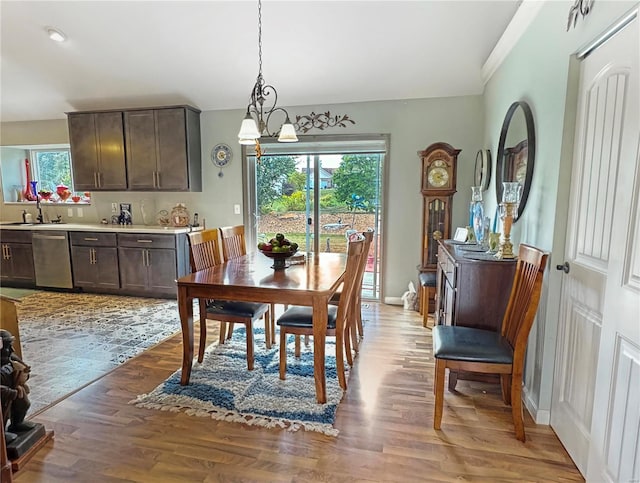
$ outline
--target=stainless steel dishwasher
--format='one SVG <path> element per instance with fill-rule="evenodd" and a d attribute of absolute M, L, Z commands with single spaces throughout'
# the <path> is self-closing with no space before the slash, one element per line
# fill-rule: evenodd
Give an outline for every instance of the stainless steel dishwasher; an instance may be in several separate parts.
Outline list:
<path fill-rule="evenodd" d="M 64 288 L 73 288 L 68 233 L 65 231 L 33 231 L 32 236 L 32 242 L 35 271 L 36 286 L 41 287 Z"/>

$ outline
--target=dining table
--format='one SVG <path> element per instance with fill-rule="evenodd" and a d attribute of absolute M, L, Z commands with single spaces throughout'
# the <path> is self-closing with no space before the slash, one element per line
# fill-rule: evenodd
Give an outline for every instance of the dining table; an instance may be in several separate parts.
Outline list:
<path fill-rule="evenodd" d="M 184 276 L 177 280 L 178 302 L 182 333 L 183 356 L 181 378 L 181 385 L 188 385 L 194 357 L 194 336 L 193 301 L 200 298 L 291 305 L 312 306 L 313 312 L 314 377 L 317 403 L 326 403 L 325 348 L 329 300 L 341 285 L 345 274 L 347 256 L 343 253 L 305 252 L 303 262 L 292 263 L 283 269 L 275 270 L 273 266 L 273 260 L 258 252 L 252 252 L 240 257 L 231 259 L 219 265 Z"/>

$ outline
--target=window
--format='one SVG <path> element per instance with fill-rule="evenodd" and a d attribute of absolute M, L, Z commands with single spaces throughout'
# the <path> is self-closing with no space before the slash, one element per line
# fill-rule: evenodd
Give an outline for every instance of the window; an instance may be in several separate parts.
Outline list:
<path fill-rule="evenodd" d="M 38 190 L 56 192 L 56 187 L 61 184 L 66 186 L 73 192 L 73 187 L 69 149 L 54 149 L 38 150 L 31 150 L 32 175 L 32 179 L 38 181 Z"/>
<path fill-rule="evenodd" d="M 68 144 L 58 144 L 54 145 L 36 145 L 0 146 L 0 163 L 2 186 L 2 196 L 5 203 L 21 202 L 26 201 L 24 194 L 27 189 L 31 193 L 31 186 L 27 187 L 27 179 L 37 182 L 37 190 L 51 192 L 51 198 L 41 197 L 44 201 L 56 202 L 75 201 L 70 150 Z M 69 191 L 66 198 L 62 199 L 56 194 L 56 187 L 63 184 Z M 77 202 L 89 203 L 91 193 L 76 193 L 80 196 Z M 29 174 L 27 175 L 27 163 L 29 167 Z"/>

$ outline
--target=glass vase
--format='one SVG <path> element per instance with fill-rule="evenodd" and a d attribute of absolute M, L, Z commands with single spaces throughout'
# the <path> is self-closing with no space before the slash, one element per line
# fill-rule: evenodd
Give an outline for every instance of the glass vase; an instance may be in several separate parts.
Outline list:
<path fill-rule="evenodd" d="M 470 225 L 472 226 L 477 244 L 482 244 L 485 238 L 484 229 L 484 211 L 481 186 L 472 186 L 472 200 L 470 206 Z"/>

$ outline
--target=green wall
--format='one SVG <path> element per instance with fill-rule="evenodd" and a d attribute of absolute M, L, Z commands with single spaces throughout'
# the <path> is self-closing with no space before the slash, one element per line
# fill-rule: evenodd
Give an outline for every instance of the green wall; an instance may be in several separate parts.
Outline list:
<path fill-rule="evenodd" d="M 484 98 L 485 116 L 485 142 L 496 154 L 503 118 L 510 104 L 515 101 L 526 101 L 533 111 L 536 133 L 536 147 L 535 166 L 529 199 L 522 217 L 514 226 L 512 237 L 514 242 L 524 242 L 548 250 L 551 254 L 537 320 L 529 339 L 525 389 L 528 406 L 540 424 L 548 422 L 551 399 L 559 302 L 562 278 L 554 265 L 563 263 L 573 138 L 575 122 L 577 79 L 573 54 L 596 37 L 638 2 L 596 1 L 590 14 L 585 18 L 579 17 L 576 27 L 567 32 L 566 28 L 569 9 L 575 3 L 571 0 L 545 2 L 535 19 L 485 86 Z M 490 212 L 495 206 L 495 186 L 492 186 L 488 196 Z M 495 158 L 492 165 L 495 173 Z"/>

